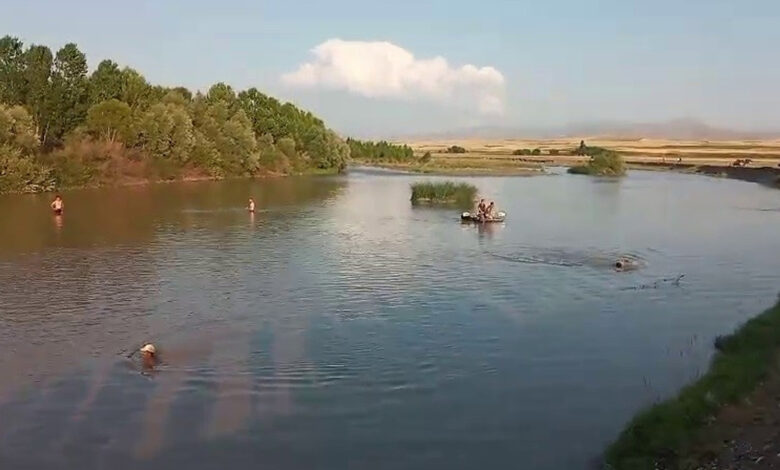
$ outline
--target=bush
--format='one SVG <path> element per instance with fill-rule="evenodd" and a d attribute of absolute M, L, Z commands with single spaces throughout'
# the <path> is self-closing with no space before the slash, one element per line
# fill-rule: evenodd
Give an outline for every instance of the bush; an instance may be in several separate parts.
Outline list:
<path fill-rule="evenodd" d="M 420 163 L 425 164 L 429 163 L 432 159 L 432 156 L 430 151 L 426 151 L 424 155 L 420 158 Z"/>
<path fill-rule="evenodd" d="M 451 146 L 447 149 L 447 153 L 458 154 L 462 154 L 467 152 L 467 150 L 463 147 L 455 145 L 452 146 Z"/>
<path fill-rule="evenodd" d="M 560 153 L 558 149 L 550 149 L 548 153 L 552 156 L 556 156 Z"/>
<path fill-rule="evenodd" d="M 411 184 L 411 200 L 412 204 L 426 203 L 443 204 L 456 204 L 463 207 L 471 207 L 475 199 L 478 190 L 475 186 L 465 183 L 457 183 L 450 181 L 444 182 L 420 182 Z"/>
<path fill-rule="evenodd" d="M 538 148 L 534 148 L 532 152 L 532 155 L 536 156 L 541 155 L 541 150 Z"/>
<path fill-rule="evenodd" d="M 24 157 L 20 149 L 12 147 L 8 145 L 2 145 L 0 148 L 0 193 L 5 192 L 32 192 L 49 191 L 54 189 L 54 181 L 50 174 L 49 169 L 37 163 L 30 157 Z"/>
<path fill-rule="evenodd" d="M 622 156 L 616 152 L 598 147 L 587 147 L 586 149 L 590 157 L 590 161 L 585 165 L 576 166 L 569 168 L 568 172 L 572 174 L 582 174 L 604 176 L 620 176 L 625 174 L 625 165 Z"/>

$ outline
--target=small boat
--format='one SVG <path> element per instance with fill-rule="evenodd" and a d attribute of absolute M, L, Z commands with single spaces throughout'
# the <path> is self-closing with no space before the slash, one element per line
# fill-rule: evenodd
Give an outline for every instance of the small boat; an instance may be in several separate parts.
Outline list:
<path fill-rule="evenodd" d="M 488 218 L 482 218 L 470 212 L 463 212 L 461 215 L 461 221 L 464 222 L 487 223 L 504 222 L 506 217 L 506 213 L 500 210 L 494 217 Z"/>

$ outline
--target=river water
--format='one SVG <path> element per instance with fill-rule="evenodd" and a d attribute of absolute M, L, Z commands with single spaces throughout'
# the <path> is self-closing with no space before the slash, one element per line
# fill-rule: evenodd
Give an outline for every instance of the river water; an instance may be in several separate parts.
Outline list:
<path fill-rule="evenodd" d="M 460 224 L 457 209 L 412 208 L 409 203 L 409 182 L 430 178 L 358 169 L 345 176 L 171 184 L 65 192 L 65 215 L 55 218 L 48 210 L 49 195 L 2 196 L 0 204 L 0 468 L 209 469 L 213 468 L 356 469 L 590 468 L 636 410 L 668 396 L 706 370 L 714 336 L 728 332 L 775 302 L 780 282 L 780 193 L 754 184 L 689 175 L 637 171 L 618 181 L 561 174 L 529 178 L 466 178 L 509 214 L 504 224 L 481 227 Z M 163 363 L 152 372 L 142 370 L 133 352 L 148 340 L 158 345 Z M 621 254 L 635 258 L 639 269 L 617 273 L 610 266 Z M 258 202 L 254 216 L 243 209 L 249 196 Z"/>

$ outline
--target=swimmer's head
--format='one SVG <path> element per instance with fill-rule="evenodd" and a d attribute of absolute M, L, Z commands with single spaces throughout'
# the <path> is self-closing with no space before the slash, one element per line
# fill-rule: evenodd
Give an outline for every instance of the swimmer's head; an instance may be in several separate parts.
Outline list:
<path fill-rule="evenodd" d="M 154 345 L 150 343 L 145 345 L 140 349 L 141 353 L 146 356 L 155 356 L 156 354 L 156 349 Z"/>
<path fill-rule="evenodd" d="M 615 267 L 617 270 L 621 270 L 625 268 L 626 266 L 625 260 L 619 259 L 615 262 Z"/>

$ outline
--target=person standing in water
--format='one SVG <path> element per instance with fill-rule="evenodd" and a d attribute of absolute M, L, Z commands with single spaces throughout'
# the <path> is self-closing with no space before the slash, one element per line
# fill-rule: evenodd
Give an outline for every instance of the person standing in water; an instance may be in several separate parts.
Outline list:
<path fill-rule="evenodd" d="M 255 203 L 253 199 L 249 197 L 248 210 L 250 213 L 254 213 L 255 211 Z"/>
<path fill-rule="evenodd" d="M 55 198 L 50 205 L 55 215 L 61 215 L 63 212 L 64 207 L 64 203 L 60 195 L 58 194 Z"/>

